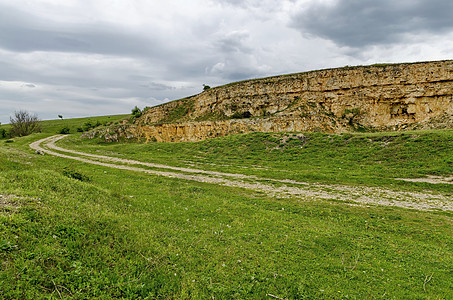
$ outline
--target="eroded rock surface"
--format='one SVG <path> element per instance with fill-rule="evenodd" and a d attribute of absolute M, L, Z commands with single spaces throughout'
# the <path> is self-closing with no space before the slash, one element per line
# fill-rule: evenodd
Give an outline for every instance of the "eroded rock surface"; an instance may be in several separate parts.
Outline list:
<path fill-rule="evenodd" d="M 270 132 L 297 131 L 343 132 L 363 128 L 396 130 L 417 124 L 430 124 L 431 120 L 442 118 L 451 120 L 453 113 L 453 60 L 407 64 L 381 65 L 339 68 L 250 80 L 213 88 L 195 96 L 154 107 L 148 110 L 136 121 L 134 125 L 108 129 L 100 134 L 108 140 L 129 137 L 144 138 L 157 141 L 197 141 L 212 137 L 256 131 Z M 451 126 L 451 122 L 447 122 L 445 126 Z"/>

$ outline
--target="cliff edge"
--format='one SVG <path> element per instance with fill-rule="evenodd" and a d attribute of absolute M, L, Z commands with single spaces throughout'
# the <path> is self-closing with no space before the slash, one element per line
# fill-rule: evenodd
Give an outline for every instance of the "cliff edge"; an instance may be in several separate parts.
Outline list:
<path fill-rule="evenodd" d="M 350 67 L 323 70 L 248 80 L 212 88 L 197 95 L 150 108 L 131 125 L 123 125 L 115 129 L 107 129 L 102 135 L 107 140 L 135 137 L 158 141 L 197 141 L 224 135 L 257 131 L 270 132 L 295 131 L 316 131 L 336 133 L 359 130 L 398 130 L 417 127 L 430 128 L 436 127 L 451 128 L 453 123 L 453 60 L 443 61 Z"/>

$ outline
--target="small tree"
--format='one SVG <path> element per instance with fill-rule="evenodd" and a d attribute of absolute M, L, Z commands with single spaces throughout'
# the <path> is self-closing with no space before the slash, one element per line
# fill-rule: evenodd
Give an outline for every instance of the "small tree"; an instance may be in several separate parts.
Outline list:
<path fill-rule="evenodd" d="M 62 115 L 58 115 L 59 118 L 63 120 L 63 116 Z"/>
<path fill-rule="evenodd" d="M 209 85 L 203 84 L 203 91 L 206 91 L 210 89 L 211 87 Z"/>
<path fill-rule="evenodd" d="M 135 118 L 139 118 L 142 114 L 142 112 L 136 105 L 132 110 L 131 112 L 133 117 Z"/>
<path fill-rule="evenodd" d="M 39 132 L 41 129 L 41 123 L 39 118 L 35 115 L 23 110 L 19 110 L 14 112 L 14 117 L 10 117 L 10 126 L 11 124 L 10 135 L 13 136 L 19 136 L 19 137 L 28 135 L 35 132 Z"/>

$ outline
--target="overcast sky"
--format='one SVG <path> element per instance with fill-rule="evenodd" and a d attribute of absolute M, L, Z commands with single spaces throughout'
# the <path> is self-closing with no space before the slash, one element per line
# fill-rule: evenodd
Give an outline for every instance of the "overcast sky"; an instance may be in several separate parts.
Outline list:
<path fill-rule="evenodd" d="M 15 110 L 24 109 L 36 114 L 42 119 L 56 119 L 60 113 L 65 118 L 128 113 L 134 106 L 145 107 L 199 93 L 205 84 L 215 86 L 239 80 L 325 68 L 385 62 L 408 62 L 447 59 L 453 59 L 453 0 L 204 0 L 0 0 L 0 122 L 9 123 L 9 117 Z"/>

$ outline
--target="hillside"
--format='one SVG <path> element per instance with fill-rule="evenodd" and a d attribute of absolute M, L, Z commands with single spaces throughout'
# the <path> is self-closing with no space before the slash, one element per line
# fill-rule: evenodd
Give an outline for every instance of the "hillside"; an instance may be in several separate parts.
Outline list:
<path fill-rule="evenodd" d="M 302 299 L 375 299 L 448 299 L 453 288 L 453 243 L 452 220 L 453 130 L 335 134 L 313 133 L 254 133 L 229 136 L 192 143 L 105 143 L 97 139 L 80 139 L 81 133 L 52 137 L 66 123 L 73 130 L 87 123 L 118 122 L 121 116 L 71 120 L 43 121 L 43 133 L 0 141 L 0 299 L 109 299 L 113 298 L 132 299 Z M 49 152 L 41 156 L 29 147 L 34 144 Z"/>
<path fill-rule="evenodd" d="M 334 133 L 357 131 L 395 130 L 425 128 L 453 128 L 453 61 L 443 61 L 402 64 L 378 65 L 339 68 L 249 80 L 230 84 L 210 89 L 194 96 L 160 105 L 149 109 L 136 121 L 134 126 L 119 127 L 100 134 L 108 140 L 113 140 L 123 137 L 143 137 L 147 140 L 168 141 L 197 141 L 212 137 L 257 131 L 269 132 L 305 131 Z"/>

